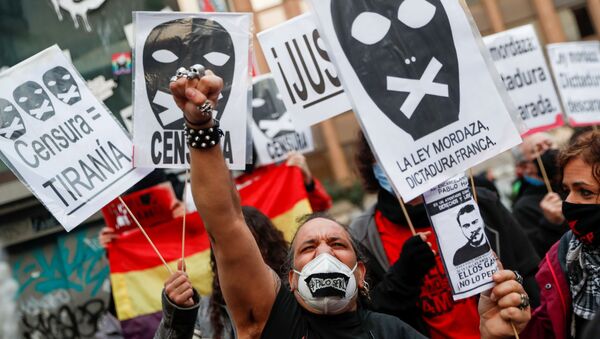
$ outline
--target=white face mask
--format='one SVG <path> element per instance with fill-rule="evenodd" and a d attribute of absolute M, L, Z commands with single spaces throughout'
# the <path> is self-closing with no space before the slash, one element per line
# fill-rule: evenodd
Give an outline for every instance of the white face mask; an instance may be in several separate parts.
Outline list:
<path fill-rule="evenodd" d="M 343 312 L 357 293 L 357 286 L 354 274 L 357 264 L 351 269 L 336 258 L 326 252 L 318 256 L 305 265 L 301 272 L 294 270 L 295 273 L 299 275 L 297 291 L 303 300 L 311 307 L 323 314 L 337 314 Z"/>

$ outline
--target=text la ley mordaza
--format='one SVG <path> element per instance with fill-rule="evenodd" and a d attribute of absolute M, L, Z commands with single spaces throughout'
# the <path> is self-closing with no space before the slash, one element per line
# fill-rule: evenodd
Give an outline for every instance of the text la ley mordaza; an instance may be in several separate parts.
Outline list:
<path fill-rule="evenodd" d="M 443 137 L 436 140 L 412 153 L 408 157 L 404 157 L 399 161 L 395 162 L 402 173 L 412 170 L 415 166 L 420 168 L 404 178 L 411 189 L 420 185 L 439 174 L 488 149 L 496 144 L 489 136 L 481 135 L 484 131 L 489 131 L 488 127 L 484 125 L 481 121 L 477 120 L 478 121 L 469 123 L 462 128 L 454 131 Z M 440 157 L 435 161 L 429 164 L 424 165 L 432 156 L 444 152 L 452 151 L 455 146 L 461 146 L 452 152 Z"/>
<path fill-rule="evenodd" d="M 91 195 L 100 189 L 103 184 L 113 181 L 127 172 L 132 166 L 132 159 L 112 141 L 96 139 L 94 147 L 85 154 L 70 154 L 74 157 L 79 157 L 70 164 L 60 169 L 57 168 L 55 173 L 47 173 L 48 180 L 41 185 L 50 190 L 61 200 L 65 207 L 69 207 L 74 203 Z M 32 168 L 38 168 L 44 163 L 52 160 L 65 152 L 73 152 L 72 146 L 83 141 L 93 133 L 94 129 L 83 116 L 77 114 L 46 132 L 38 136 L 29 143 L 19 140 L 13 144 L 16 152 L 23 162 Z"/>

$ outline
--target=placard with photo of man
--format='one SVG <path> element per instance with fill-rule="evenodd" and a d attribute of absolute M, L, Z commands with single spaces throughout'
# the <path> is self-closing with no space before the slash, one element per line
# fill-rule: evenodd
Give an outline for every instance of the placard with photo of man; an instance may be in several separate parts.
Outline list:
<path fill-rule="evenodd" d="M 461 174 L 432 189 L 424 194 L 427 212 L 438 240 L 440 252 L 450 283 L 454 300 L 464 299 L 493 287 L 492 274 L 498 270 L 495 256 L 492 251 L 484 231 L 485 225 L 476 202 L 473 198 L 467 177 Z"/>

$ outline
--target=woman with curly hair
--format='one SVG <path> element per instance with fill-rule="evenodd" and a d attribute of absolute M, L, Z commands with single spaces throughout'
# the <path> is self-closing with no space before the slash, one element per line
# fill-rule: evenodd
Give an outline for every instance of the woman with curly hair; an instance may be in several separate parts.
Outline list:
<path fill-rule="evenodd" d="M 570 229 L 546 254 L 543 259 L 536 277 L 540 290 L 541 305 L 533 311 L 531 320 L 521 336 L 523 338 L 554 338 L 558 339 L 583 338 L 584 328 L 596 316 L 600 313 L 600 132 L 590 132 L 580 136 L 559 153 L 559 165 L 565 199 L 562 206 L 562 211 Z"/>

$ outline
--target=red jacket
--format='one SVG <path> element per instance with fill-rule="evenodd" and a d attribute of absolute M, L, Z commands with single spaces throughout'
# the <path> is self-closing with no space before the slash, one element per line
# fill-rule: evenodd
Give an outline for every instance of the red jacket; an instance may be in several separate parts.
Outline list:
<path fill-rule="evenodd" d="M 569 231 L 556 243 L 552 246 L 540 263 L 538 272 L 536 275 L 536 280 L 540 289 L 540 306 L 535 309 L 532 313 L 532 318 L 525 329 L 520 336 L 522 338 L 541 339 L 566 339 L 571 338 L 570 333 L 571 316 L 572 312 L 570 291 L 566 275 L 566 255 L 569 241 L 572 237 L 572 233 Z"/>

